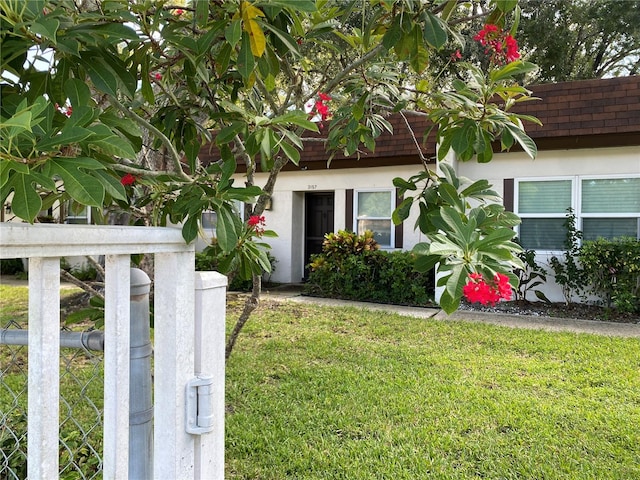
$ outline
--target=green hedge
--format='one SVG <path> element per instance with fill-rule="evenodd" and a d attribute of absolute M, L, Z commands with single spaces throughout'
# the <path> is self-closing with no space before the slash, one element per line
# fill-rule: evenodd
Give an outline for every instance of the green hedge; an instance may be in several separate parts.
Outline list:
<path fill-rule="evenodd" d="M 603 239 L 585 242 L 581 248 L 579 258 L 587 280 L 593 292 L 604 300 L 607 307 L 614 307 L 620 311 L 632 313 L 640 313 L 640 241 L 633 238 L 620 238 L 611 240 Z"/>
<path fill-rule="evenodd" d="M 312 257 L 311 270 L 303 291 L 309 295 L 352 300 L 405 305 L 418 305 L 423 306 L 433 304 L 434 286 L 434 277 L 433 272 L 425 274 L 413 270 L 413 253 L 399 251 L 389 252 L 381 251 L 368 233 L 359 236 L 351 232 L 340 231 L 336 234 L 327 234 L 323 247 L 323 253 Z"/>

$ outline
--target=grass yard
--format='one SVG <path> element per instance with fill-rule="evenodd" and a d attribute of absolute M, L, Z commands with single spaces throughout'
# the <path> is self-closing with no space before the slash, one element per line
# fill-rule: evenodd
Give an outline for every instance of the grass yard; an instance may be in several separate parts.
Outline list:
<path fill-rule="evenodd" d="M 344 308 L 326 308 L 306 305 L 265 303 L 247 325 L 227 366 L 227 479 L 477 479 L 640 479 L 640 340 L 513 329 L 473 323 L 424 320 Z M 237 307 L 229 306 L 228 321 L 233 322 Z"/>

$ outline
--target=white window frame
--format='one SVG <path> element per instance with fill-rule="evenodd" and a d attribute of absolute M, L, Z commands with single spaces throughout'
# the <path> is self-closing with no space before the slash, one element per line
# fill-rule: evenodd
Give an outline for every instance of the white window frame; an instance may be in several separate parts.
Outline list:
<path fill-rule="evenodd" d="M 86 211 L 86 215 L 74 215 L 71 209 L 71 201 L 64 202 L 64 224 L 89 225 L 91 224 L 91 212 L 92 208 L 89 206 L 84 206 Z M 69 219 L 85 219 L 84 223 L 74 222 L 70 222 Z"/>
<path fill-rule="evenodd" d="M 519 200 L 520 183 L 529 182 L 537 182 L 571 180 L 571 207 L 576 217 L 576 228 L 583 231 L 583 218 L 601 218 L 605 216 L 612 218 L 636 218 L 638 223 L 635 237 L 640 238 L 640 214 L 631 212 L 623 213 L 582 213 L 582 184 L 583 180 L 601 180 L 635 178 L 640 178 L 640 174 L 629 174 L 597 175 L 550 176 L 546 177 L 522 177 L 514 179 L 514 212 L 521 218 L 566 218 L 567 212 L 542 214 L 532 213 L 520 213 Z M 554 254 L 565 250 L 536 250 L 536 252 Z M 520 225 L 516 229 L 518 236 L 520 235 Z"/>
<path fill-rule="evenodd" d="M 395 188 L 368 188 L 366 189 L 354 189 L 353 210 L 353 221 L 354 231 L 358 233 L 360 220 L 388 220 L 390 225 L 390 242 L 388 245 L 378 242 L 381 249 L 386 250 L 391 250 L 395 248 L 395 225 L 393 224 L 392 215 L 395 208 Z M 380 192 L 390 192 L 390 213 L 388 217 L 358 217 L 359 195 L 361 193 L 377 193 Z"/>

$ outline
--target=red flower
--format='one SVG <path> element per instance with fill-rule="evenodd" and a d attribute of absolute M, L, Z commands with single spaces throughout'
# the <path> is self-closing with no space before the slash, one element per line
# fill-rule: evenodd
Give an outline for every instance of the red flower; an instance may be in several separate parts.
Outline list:
<path fill-rule="evenodd" d="M 126 173 L 120 180 L 120 183 L 124 186 L 128 186 L 134 184 L 137 180 L 135 176 L 130 173 Z"/>
<path fill-rule="evenodd" d="M 480 303 L 483 305 L 495 305 L 500 299 L 511 300 L 512 289 L 509 283 L 509 278 L 505 275 L 498 273 L 494 277 L 493 285 L 488 284 L 479 273 L 473 273 L 469 275 L 470 280 L 463 288 L 463 295 L 470 303 Z"/>
<path fill-rule="evenodd" d="M 320 92 L 319 91 L 318 95 L 321 101 L 328 101 L 332 100 L 332 97 L 327 94 Z"/>
<path fill-rule="evenodd" d="M 184 10 L 182 9 L 175 9 L 173 13 L 178 16 L 182 15 L 184 12 Z"/>
<path fill-rule="evenodd" d="M 509 33 L 492 24 L 486 24 L 482 30 L 473 38 L 483 46 L 487 47 L 485 53 L 491 56 L 491 61 L 496 64 L 510 63 L 520 58 L 517 42 Z"/>
<path fill-rule="evenodd" d="M 258 237 L 264 233 L 264 228 L 266 221 L 264 216 L 253 215 L 248 219 L 247 224 L 254 229 Z"/>
<path fill-rule="evenodd" d="M 154 73 L 150 73 L 150 77 L 154 80 L 159 81 L 162 79 L 162 74 L 158 72 Z"/>
<path fill-rule="evenodd" d="M 462 55 L 459 49 L 452 53 L 451 56 L 451 61 L 454 62 L 462 58 Z"/>

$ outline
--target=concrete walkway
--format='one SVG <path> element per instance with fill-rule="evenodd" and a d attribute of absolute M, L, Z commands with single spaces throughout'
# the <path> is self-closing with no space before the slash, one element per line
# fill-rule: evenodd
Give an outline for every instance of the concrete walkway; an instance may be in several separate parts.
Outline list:
<path fill-rule="evenodd" d="M 482 322 L 506 327 L 532 329 L 551 331 L 564 331 L 622 337 L 640 338 L 640 324 L 622 323 L 538 316 L 516 315 L 468 311 L 459 311 L 449 315 L 437 308 L 412 307 L 364 302 L 348 301 L 306 296 L 302 295 L 300 286 L 289 285 L 270 290 L 265 288 L 262 298 L 277 301 L 288 301 L 302 303 L 308 303 L 325 306 L 336 306 L 360 308 L 375 311 L 384 311 L 417 318 L 432 318 L 437 320 Z M 28 286 L 28 282 L 24 280 L 16 280 L 15 277 L 2 275 L 0 279 L 0 284 Z M 74 286 L 70 284 L 61 288 L 73 288 Z"/>
<path fill-rule="evenodd" d="M 406 316 L 421 318 L 430 318 L 447 321 L 464 321 L 479 322 L 514 328 L 520 328 L 553 331 L 563 331 L 621 337 L 640 338 L 640 324 L 608 322 L 599 321 L 524 315 L 515 315 L 468 311 L 457 311 L 450 315 L 437 308 L 412 307 L 322 298 L 302 295 L 299 289 L 293 288 L 276 289 L 272 290 L 265 289 L 262 295 L 264 299 L 279 301 L 287 301 L 327 306 L 355 307 L 375 311 L 391 312 Z"/>

